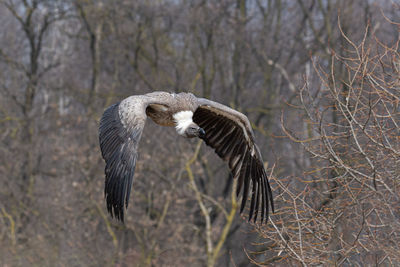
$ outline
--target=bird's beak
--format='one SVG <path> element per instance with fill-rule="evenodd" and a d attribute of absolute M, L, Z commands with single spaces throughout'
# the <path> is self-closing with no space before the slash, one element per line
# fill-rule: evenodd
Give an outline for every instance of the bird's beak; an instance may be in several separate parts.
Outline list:
<path fill-rule="evenodd" d="M 199 138 L 204 138 L 206 133 L 205 132 L 203 128 L 199 128 L 198 133 Z"/>

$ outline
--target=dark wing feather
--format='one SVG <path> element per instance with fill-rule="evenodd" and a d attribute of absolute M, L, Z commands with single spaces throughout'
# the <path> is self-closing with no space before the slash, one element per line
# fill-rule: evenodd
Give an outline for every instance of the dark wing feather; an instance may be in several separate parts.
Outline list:
<path fill-rule="evenodd" d="M 124 222 L 124 203 L 127 208 L 137 159 L 137 149 L 138 145 L 144 125 L 145 117 L 146 119 L 144 108 L 142 114 L 132 114 L 132 116 L 143 116 L 138 119 L 129 121 L 134 123 L 123 123 L 121 120 L 119 110 L 121 103 L 116 103 L 106 109 L 100 121 L 99 132 L 99 139 L 102 156 L 106 162 L 105 173 L 105 189 L 104 191 L 107 205 L 107 209 L 110 214 L 120 220 Z M 142 101 L 137 103 L 143 105 Z"/>
<path fill-rule="evenodd" d="M 245 115 L 226 106 L 206 99 L 198 98 L 199 105 L 193 116 L 193 121 L 198 125 L 205 130 L 206 133 L 203 139 L 206 144 L 214 149 L 218 156 L 228 162 L 233 178 L 238 179 L 237 196 L 242 191 L 242 200 L 240 212 L 244 209 L 250 190 L 251 201 L 250 205 L 249 220 L 253 218 L 255 223 L 259 210 L 261 200 L 261 222 L 268 220 L 269 206 L 273 209 L 273 200 L 271 190 L 264 167 L 261 155 L 258 148 L 254 142 L 254 135 L 252 131 L 250 123 Z"/>

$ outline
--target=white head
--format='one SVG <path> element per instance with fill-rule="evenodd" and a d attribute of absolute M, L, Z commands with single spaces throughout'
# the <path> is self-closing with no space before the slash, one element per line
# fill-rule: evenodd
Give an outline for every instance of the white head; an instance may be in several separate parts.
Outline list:
<path fill-rule="evenodd" d="M 176 129 L 177 133 L 183 136 L 188 138 L 199 137 L 201 138 L 205 136 L 205 131 L 192 121 L 193 113 L 192 111 L 181 111 L 174 114 L 173 117 L 176 123 Z"/>

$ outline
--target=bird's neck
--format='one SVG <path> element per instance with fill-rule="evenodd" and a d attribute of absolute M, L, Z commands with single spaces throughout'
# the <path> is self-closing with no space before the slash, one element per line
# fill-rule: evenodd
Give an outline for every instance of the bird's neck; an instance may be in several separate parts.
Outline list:
<path fill-rule="evenodd" d="M 193 118 L 193 112 L 188 110 L 184 110 L 186 111 L 180 111 L 172 115 L 175 122 L 175 127 L 178 134 L 183 135 L 184 135 L 185 131 L 186 131 L 187 127 L 193 123 L 192 116 Z"/>

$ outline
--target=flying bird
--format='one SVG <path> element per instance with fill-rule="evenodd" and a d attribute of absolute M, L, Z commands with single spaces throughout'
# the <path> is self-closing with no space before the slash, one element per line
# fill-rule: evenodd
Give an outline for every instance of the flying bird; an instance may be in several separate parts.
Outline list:
<path fill-rule="evenodd" d="M 108 212 L 119 220 L 124 221 L 124 204 L 127 209 L 137 160 L 137 152 L 139 143 L 147 116 L 151 118 L 156 124 L 175 127 L 178 134 L 187 138 L 200 138 L 209 146 L 213 148 L 219 157 L 228 163 L 233 178 L 238 180 L 236 192 L 237 196 L 242 192 L 242 199 L 240 213 L 242 213 L 250 193 L 251 196 L 249 222 L 253 217 L 255 223 L 259 212 L 261 222 L 268 220 L 269 208 L 274 209 L 272 194 L 260 152 L 254 141 L 254 135 L 248 118 L 243 114 L 222 104 L 203 98 L 198 98 L 190 93 L 181 93 L 154 92 L 143 95 L 137 95 L 131 96 L 107 108 L 100 121 L 99 132 L 99 140 L 102 156 L 106 162 L 105 171 L 105 196 Z"/>

